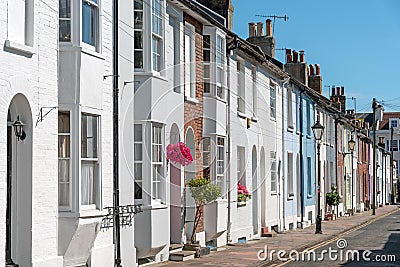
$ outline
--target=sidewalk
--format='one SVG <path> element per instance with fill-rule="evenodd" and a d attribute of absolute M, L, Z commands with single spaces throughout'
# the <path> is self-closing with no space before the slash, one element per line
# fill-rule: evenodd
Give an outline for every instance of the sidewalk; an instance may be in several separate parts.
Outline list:
<path fill-rule="evenodd" d="M 323 221 L 322 228 L 323 234 L 315 234 L 315 224 L 305 229 L 296 229 L 283 233 L 271 238 L 263 238 L 259 240 L 249 241 L 246 244 L 234 246 L 225 246 L 222 251 L 214 252 L 207 256 L 184 262 L 169 262 L 153 265 L 157 266 L 268 266 L 272 262 L 263 262 L 258 260 L 257 252 L 264 249 L 267 245 L 269 251 L 274 250 L 278 251 L 283 250 L 289 251 L 293 249 L 300 251 L 336 237 L 340 234 L 367 222 L 389 213 L 399 210 L 399 206 L 395 205 L 389 205 L 377 209 L 375 217 L 371 215 L 372 211 L 366 211 L 362 213 L 357 213 L 352 216 L 341 217 L 334 221 Z"/>

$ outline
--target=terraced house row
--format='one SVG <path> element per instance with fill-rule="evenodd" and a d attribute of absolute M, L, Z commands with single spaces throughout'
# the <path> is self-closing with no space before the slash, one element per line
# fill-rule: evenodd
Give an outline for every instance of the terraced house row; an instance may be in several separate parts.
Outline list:
<path fill-rule="evenodd" d="M 0 127 L 0 238 L 0 265 L 19 266 L 129 266 L 183 259 L 173 253 L 184 244 L 194 243 L 212 249 L 315 224 L 319 214 L 322 219 L 347 216 L 393 202 L 396 198 L 398 149 L 397 133 L 400 115 L 392 113 L 358 114 L 346 108 L 345 87 L 332 86 L 329 98 L 322 95 L 323 84 L 320 65 L 306 63 L 304 51 L 286 50 L 286 62 L 276 60 L 272 21 L 249 23 L 249 37 L 245 40 L 232 32 L 234 8 L 231 1 L 181 0 L 36 0 L 28 1 L 0 0 L 0 42 L 4 44 L 0 52 L 0 92 L 2 123 Z M 218 187 L 220 192 L 215 200 L 202 206 L 197 205 L 189 187 L 191 180 L 205 178 Z M 338 203 L 327 203 L 326 194 L 338 191 Z M 319 124 L 323 126 L 322 137 L 313 134 Z M 375 150 L 371 132 L 377 126 Z M 122 226 L 117 228 L 117 216 Z"/>

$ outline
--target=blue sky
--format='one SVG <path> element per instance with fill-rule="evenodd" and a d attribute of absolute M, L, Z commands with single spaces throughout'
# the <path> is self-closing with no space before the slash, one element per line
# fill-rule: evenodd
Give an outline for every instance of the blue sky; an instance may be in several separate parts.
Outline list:
<path fill-rule="evenodd" d="M 345 86 L 346 96 L 357 98 L 357 112 L 369 112 L 373 96 L 384 101 L 386 111 L 393 110 L 400 111 L 400 67 L 400 0 L 340 0 L 332 1 L 310 0 L 295 1 L 285 0 L 232 0 L 235 8 L 234 19 L 234 32 L 243 38 L 248 38 L 248 22 L 266 21 L 255 14 L 270 15 L 286 15 L 290 18 L 287 22 L 276 19 L 274 33 L 277 48 L 289 48 L 296 51 L 304 50 L 307 64 L 320 64 L 324 87 L 324 95 L 329 96 L 327 85 Z M 276 58 L 284 63 L 285 51 L 276 51 Z M 354 108 L 354 101 L 348 99 L 347 104 L 348 109 Z"/>

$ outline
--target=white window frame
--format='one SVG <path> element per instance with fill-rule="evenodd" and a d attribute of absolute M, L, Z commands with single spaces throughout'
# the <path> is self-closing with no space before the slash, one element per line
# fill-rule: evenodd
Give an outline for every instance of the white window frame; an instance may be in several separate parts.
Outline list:
<path fill-rule="evenodd" d="M 307 157 L 307 196 L 310 197 L 312 196 L 312 159 L 311 157 Z"/>
<path fill-rule="evenodd" d="M 80 158 L 80 171 L 81 175 L 80 184 L 80 198 L 79 202 L 80 204 L 81 210 L 87 210 L 100 209 L 102 180 L 101 179 L 101 172 L 100 159 L 101 155 L 100 144 L 100 132 L 101 128 L 100 123 L 100 116 L 96 114 L 92 114 L 83 112 L 81 115 L 81 123 L 83 120 L 84 116 L 92 117 L 96 118 L 97 122 L 96 142 L 97 148 L 96 147 L 97 153 L 96 157 L 84 157 L 81 153 Z M 94 174 L 95 177 L 93 178 L 97 180 L 97 184 L 94 179 L 93 193 L 94 203 L 83 204 L 83 194 L 82 192 L 83 188 L 83 184 L 82 164 L 90 162 L 95 165 Z M 81 125 L 81 152 L 83 148 L 83 141 L 82 143 L 83 135 L 83 122 Z"/>
<path fill-rule="evenodd" d="M 241 59 L 237 58 L 237 87 L 238 93 L 237 91 L 238 96 L 237 107 L 238 112 L 240 112 L 244 114 L 246 111 L 246 101 L 245 88 L 246 84 L 245 79 L 245 61 Z"/>
<path fill-rule="evenodd" d="M 72 174 L 71 176 L 72 168 L 71 144 L 72 142 L 71 137 L 71 130 L 72 126 L 71 121 L 71 115 L 70 111 L 59 110 L 58 118 L 60 118 L 60 113 L 67 114 L 68 114 L 69 124 L 69 132 L 60 132 L 60 129 L 58 129 L 58 139 L 60 139 L 60 137 L 69 137 L 69 155 L 68 157 L 64 157 L 60 156 L 60 151 L 58 151 L 58 160 L 58 161 L 60 165 L 60 161 L 67 160 L 69 161 L 68 168 L 69 175 L 68 180 L 68 182 L 63 182 L 61 183 L 59 179 L 61 177 L 58 177 L 58 185 L 63 184 L 68 184 L 68 205 L 63 206 L 59 204 L 61 203 L 60 202 L 58 198 L 59 207 L 59 211 L 71 211 L 72 201 Z M 60 149 L 60 143 L 58 143 L 58 150 Z M 58 175 L 60 175 L 59 170 L 58 168 Z M 60 191 L 58 188 L 58 190 L 60 196 Z"/>
<path fill-rule="evenodd" d="M 215 94 L 217 98 L 224 99 L 225 99 L 224 85 L 225 75 L 225 39 L 222 35 L 218 34 L 216 36 L 216 46 L 215 44 L 216 50 L 216 90 Z M 218 47 L 220 43 L 221 47 Z"/>
<path fill-rule="evenodd" d="M 397 127 L 398 129 L 398 122 L 399 124 L 398 119 L 390 119 L 390 123 L 389 127 L 392 128 L 396 129 Z M 396 126 L 393 125 L 394 123 L 395 125 Z"/>
<path fill-rule="evenodd" d="M 81 43 L 82 47 L 83 47 L 96 52 L 99 52 L 100 48 L 100 28 L 101 23 L 100 18 L 101 17 L 100 10 L 100 1 L 102 0 L 96 0 L 99 2 L 97 3 L 92 0 L 82 0 L 81 11 L 81 25 L 80 29 L 81 35 Z M 88 43 L 83 40 L 83 5 L 86 4 L 90 6 L 91 7 L 95 8 L 96 12 L 96 17 L 94 23 L 95 23 L 94 30 L 94 39 L 94 43 L 92 44 Z"/>
<path fill-rule="evenodd" d="M 59 0 L 59 7 L 60 5 L 59 12 L 59 42 L 62 43 L 71 43 L 72 41 L 72 16 L 73 8 L 71 0 Z M 61 38 L 61 26 L 60 28 L 61 22 L 66 22 L 64 21 L 69 22 L 69 39 L 62 40 L 64 39 Z M 65 3 L 66 7 L 65 18 L 62 14 L 63 9 L 60 7 L 62 6 L 61 2 Z M 69 6 L 69 17 L 67 16 L 68 12 L 67 6 L 68 8 Z"/>
<path fill-rule="evenodd" d="M 185 93 L 186 99 L 191 100 L 196 100 L 196 52 L 195 37 L 196 39 L 195 32 L 195 27 L 189 23 L 185 21 L 185 38 L 184 40 L 185 46 Z"/>
<path fill-rule="evenodd" d="M 291 198 L 294 196 L 294 160 L 293 153 L 288 151 L 287 156 L 288 161 L 287 166 L 288 170 L 287 171 L 287 187 L 288 197 Z"/>
<path fill-rule="evenodd" d="M 144 62 L 145 58 L 144 51 L 144 28 L 143 30 L 145 18 L 144 5 L 144 0 L 134 0 L 133 5 L 134 3 L 134 17 L 133 15 L 134 21 L 134 64 L 137 64 L 138 61 L 135 55 L 136 53 L 139 54 L 141 53 L 141 63 L 142 63 L 140 67 L 136 67 L 138 66 L 134 65 L 134 69 L 137 70 L 143 70 L 144 68 Z M 135 47 L 137 39 L 136 33 L 137 34 L 141 34 L 141 48 L 137 48 Z M 141 23 L 141 27 L 137 27 L 136 19 L 140 17 L 140 13 L 141 15 L 141 19 L 142 19 Z M 142 7 L 140 8 L 136 8 L 136 4 L 135 2 L 139 3 L 137 7 Z"/>
<path fill-rule="evenodd" d="M 241 184 L 242 185 L 246 186 L 246 148 L 242 146 L 237 146 L 237 182 Z"/>
<path fill-rule="evenodd" d="M 151 143 L 151 197 L 152 201 L 163 203 L 165 200 L 165 188 L 164 165 L 164 154 L 163 156 L 164 148 L 164 128 L 162 124 L 152 123 L 151 128 L 151 133 L 150 137 Z M 160 161 L 154 161 L 155 157 L 154 152 L 154 147 L 159 147 L 160 151 Z M 160 130 L 160 140 L 159 138 L 160 143 L 154 143 L 155 131 L 156 128 Z M 160 172 L 161 177 L 154 176 L 158 173 L 154 172 L 156 168 L 160 168 Z M 155 192 L 154 188 L 157 188 L 157 193 Z M 155 184 L 159 186 L 155 187 Z"/>
<path fill-rule="evenodd" d="M 270 164 L 271 182 L 270 184 L 271 188 L 271 192 L 272 194 L 276 194 L 277 192 L 277 155 L 276 151 L 270 151 Z"/>
<path fill-rule="evenodd" d="M 274 120 L 276 119 L 276 102 L 277 84 L 274 82 L 270 81 L 270 87 L 269 85 L 270 91 L 270 118 Z"/>
<path fill-rule="evenodd" d="M 257 68 L 255 65 L 252 69 L 252 84 L 253 82 L 252 91 L 252 95 L 253 99 L 252 104 L 252 111 L 253 117 L 257 117 L 257 113 L 258 103 L 257 104 L 258 98 L 258 89 L 257 85 L 258 81 L 257 76 Z"/>
<path fill-rule="evenodd" d="M 290 85 L 287 89 L 287 111 L 288 115 L 287 120 L 287 124 L 288 128 L 292 129 L 294 128 L 293 117 L 293 90 L 291 86 Z"/>
<path fill-rule="evenodd" d="M 134 195 L 135 203 L 140 205 L 143 201 L 143 192 L 144 194 L 143 185 L 143 173 L 144 161 L 143 157 L 144 153 L 143 154 L 144 138 L 144 125 L 139 123 L 135 123 L 134 126 L 134 184 L 135 188 L 134 190 L 135 194 Z M 139 178 L 137 177 L 136 173 L 136 166 L 140 164 L 141 172 L 141 177 Z M 139 186 L 140 184 L 141 194 L 141 198 L 137 198 L 136 195 L 137 185 Z M 140 127 L 141 138 L 139 141 L 137 138 L 136 133 L 136 127 Z M 136 157 L 136 153 L 141 153 L 139 154 L 139 158 Z M 137 150 L 140 149 L 140 151 Z"/>
<path fill-rule="evenodd" d="M 207 95 L 211 95 L 212 91 L 212 79 L 211 75 L 212 71 L 211 60 L 212 52 L 211 54 L 212 41 L 212 37 L 210 34 L 206 34 L 204 35 L 203 36 L 203 59 L 204 73 L 203 77 L 204 83 L 204 94 Z M 209 57 L 207 60 L 205 56 L 207 51 Z M 206 69 L 208 69 L 208 73 L 207 75 Z M 207 40 L 208 38 L 208 44 L 207 42 L 206 38 Z"/>
<path fill-rule="evenodd" d="M 17 48 L 21 46 L 19 45 L 33 47 L 34 43 L 34 8 L 35 2 L 26 0 L 23 4 L 22 1 L 11 0 L 7 0 L 5 4 L 7 7 L 7 18 L 4 18 L 8 21 L 7 30 L 7 39 L 6 46 L 13 48 Z M 26 51 L 30 53 L 32 51 L 28 48 Z"/>
<path fill-rule="evenodd" d="M 224 199 L 226 195 L 226 189 L 225 168 L 225 161 L 226 157 L 225 152 L 225 138 L 221 136 L 217 136 L 216 139 L 216 183 L 220 188 L 222 193 L 221 198 Z M 222 149 L 222 158 L 220 157 L 221 155 L 219 150 Z M 222 140 L 222 144 L 218 141 Z"/>

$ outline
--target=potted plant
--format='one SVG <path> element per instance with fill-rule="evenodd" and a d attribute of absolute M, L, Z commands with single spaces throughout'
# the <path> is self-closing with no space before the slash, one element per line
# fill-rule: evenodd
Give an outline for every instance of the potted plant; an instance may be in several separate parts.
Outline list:
<path fill-rule="evenodd" d="M 248 199 L 251 199 L 251 195 L 246 187 L 247 186 L 242 185 L 239 183 L 238 182 L 237 189 L 238 190 L 237 193 L 238 194 L 237 199 L 238 203 L 240 203 L 245 204 Z"/>
<path fill-rule="evenodd" d="M 214 201 L 221 196 L 221 189 L 215 184 L 210 181 L 210 179 L 204 178 L 194 179 L 189 181 L 188 184 L 191 194 L 195 201 L 196 207 L 195 217 L 194 222 L 191 238 L 191 243 L 194 244 L 195 242 L 195 235 L 197 227 L 203 213 L 204 205 L 210 203 Z"/>
<path fill-rule="evenodd" d="M 336 216 L 334 212 L 334 208 L 339 205 L 340 201 L 340 196 L 337 191 L 337 189 L 336 187 L 332 185 L 331 187 L 331 191 L 326 194 L 326 203 L 332 208 L 332 212 L 331 214 L 327 214 L 326 216 L 328 220 L 332 220 L 336 219 Z"/>

